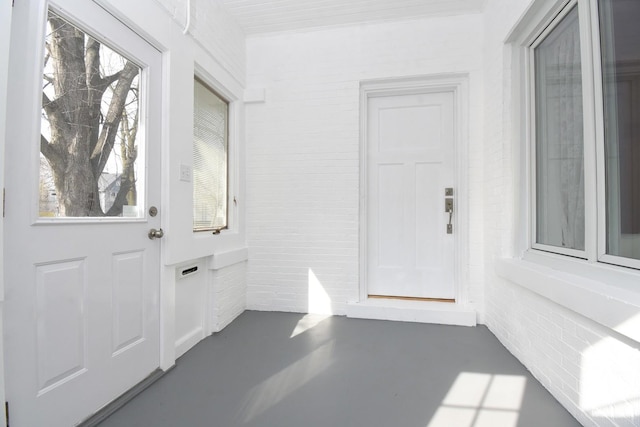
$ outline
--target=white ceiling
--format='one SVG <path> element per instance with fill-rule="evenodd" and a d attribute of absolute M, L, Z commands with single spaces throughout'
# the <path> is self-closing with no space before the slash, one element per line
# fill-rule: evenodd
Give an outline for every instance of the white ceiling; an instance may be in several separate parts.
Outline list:
<path fill-rule="evenodd" d="M 248 34 L 254 34 L 279 31 L 285 31 L 370 22 L 390 21 L 430 16 L 452 15 L 481 12 L 486 0 L 220 0 Z"/>

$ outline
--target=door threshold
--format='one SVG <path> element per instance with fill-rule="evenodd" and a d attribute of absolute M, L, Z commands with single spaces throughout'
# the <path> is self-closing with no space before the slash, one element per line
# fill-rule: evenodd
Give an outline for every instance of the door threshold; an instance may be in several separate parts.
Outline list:
<path fill-rule="evenodd" d="M 434 302 L 455 303 L 456 301 L 455 299 L 437 298 L 414 297 L 406 296 L 379 295 L 368 295 L 368 298 L 375 299 L 379 299 L 402 300 L 411 301 Z"/>
<path fill-rule="evenodd" d="M 347 317 L 356 318 L 384 320 L 463 326 L 475 326 L 477 314 L 474 308 L 447 301 L 422 300 L 410 299 L 370 297 L 363 301 L 357 302 L 351 302 L 347 304 Z"/>
<path fill-rule="evenodd" d="M 157 381 L 176 366 L 174 365 L 166 371 L 164 371 L 159 368 L 155 370 L 147 377 L 117 398 L 102 408 L 97 412 L 80 423 L 75 426 L 77 427 L 92 427 L 96 426 L 105 420 L 111 415 L 117 411 L 138 395 Z"/>

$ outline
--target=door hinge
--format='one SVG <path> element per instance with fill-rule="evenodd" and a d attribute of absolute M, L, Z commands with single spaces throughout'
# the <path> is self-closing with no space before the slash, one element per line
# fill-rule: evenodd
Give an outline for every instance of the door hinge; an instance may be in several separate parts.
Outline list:
<path fill-rule="evenodd" d="M 3 187 L 2 196 L 2 216 L 4 219 L 5 215 L 5 195 L 6 191 Z"/>
<path fill-rule="evenodd" d="M 5 401 L 5 411 L 6 423 L 6 427 L 8 427 L 10 426 L 9 421 L 9 402 L 7 401 Z"/>

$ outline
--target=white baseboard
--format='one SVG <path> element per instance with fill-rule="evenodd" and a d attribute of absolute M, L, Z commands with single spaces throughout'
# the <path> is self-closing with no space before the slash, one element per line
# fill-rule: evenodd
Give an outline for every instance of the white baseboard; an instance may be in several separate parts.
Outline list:
<path fill-rule="evenodd" d="M 176 359 L 183 355 L 185 353 L 203 339 L 205 338 L 204 331 L 203 327 L 198 327 L 193 330 L 187 334 L 176 341 L 175 350 L 176 355 Z"/>

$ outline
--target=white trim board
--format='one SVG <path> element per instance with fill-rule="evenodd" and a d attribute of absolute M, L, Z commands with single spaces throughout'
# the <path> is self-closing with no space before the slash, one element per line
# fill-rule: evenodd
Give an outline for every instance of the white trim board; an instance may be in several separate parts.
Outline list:
<path fill-rule="evenodd" d="M 205 332 L 203 327 L 200 326 L 195 328 L 191 331 L 176 341 L 175 346 L 176 359 L 184 354 L 205 338 Z"/>
<path fill-rule="evenodd" d="M 347 317 L 355 318 L 385 320 L 437 324 L 465 326 L 476 326 L 476 311 L 456 303 L 440 302 L 384 299 L 369 299 L 363 302 L 353 302 L 347 304 Z"/>

